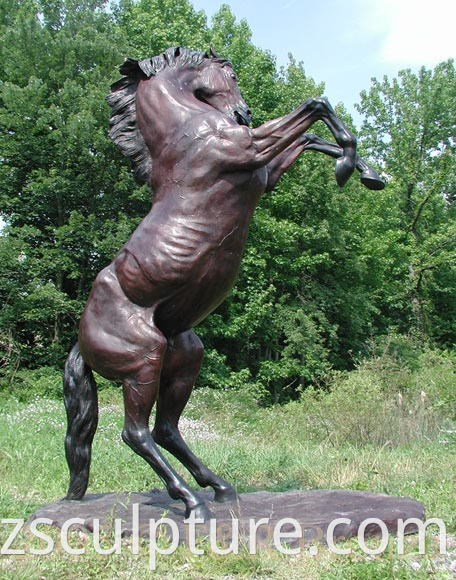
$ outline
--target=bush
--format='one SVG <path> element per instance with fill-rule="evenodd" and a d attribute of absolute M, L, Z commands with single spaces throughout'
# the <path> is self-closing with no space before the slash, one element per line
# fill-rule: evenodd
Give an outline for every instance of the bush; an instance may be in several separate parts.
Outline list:
<path fill-rule="evenodd" d="M 456 416 L 456 363 L 454 355 L 424 347 L 419 348 L 411 341 L 403 337 L 399 340 L 385 341 L 381 350 L 374 351 L 370 358 L 360 359 L 352 372 L 332 372 L 324 389 L 317 390 L 313 389 L 304 392 L 301 400 L 313 417 L 309 427 L 316 436 L 323 437 L 336 445 L 345 441 L 355 445 L 376 444 L 405 444 L 440 431 L 444 423 L 454 420 Z M 400 343 L 401 349 L 395 348 Z"/>
<path fill-rule="evenodd" d="M 452 353 L 447 351 L 441 352 L 430 350 L 424 352 L 420 360 L 421 364 L 419 368 L 411 377 L 411 390 L 420 391 L 428 398 L 430 403 L 434 409 L 439 411 L 442 416 L 456 420 L 456 353 Z"/>
<path fill-rule="evenodd" d="M 12 377 L 4 376 L 0 381 L 0 396 L 5 397 L 11 396 L 22 402 L 29 402 L 35 399 L 37 395 L 52 399 L 63 400 L 63 370 L 52 366 L 48 366 L 35 369 L 24 369 L 16 371 Z M 107 402 L 112 398 L 119 400 L 119 389 L 111 382 L 95 373 L 100 402 Z"/>
<path fill-rule="evenodd" d="M 207 388 L 212 389 L 228 390 L 239 392 L 246 392 L 258 401 L 263 400 L 267 395 L 267 390 L 259 382 L 254 380 L 248 368 L 243 368 L 237 371 L 232 371 L 228 365 L 226 360 L 226 356 L 219 353 L 214 349 L 208 349 L 205 353 L 201 370 L 196 382 L 196 388 L 201 389 Z"/>
<path fill-rule="evenodd" d="M 38 395 L 50 398 L 57 399 L 63 397 L 62 382 L 62 371 L 50 366 L 32 370 L 27 369 L 19 370 L 15 373 L 12 381 L 5 379 L 0 383 L 0 389 L 4 396 L 11 395 L 18 400 L 22 402 L 29 402 L 34 399 Z"/>

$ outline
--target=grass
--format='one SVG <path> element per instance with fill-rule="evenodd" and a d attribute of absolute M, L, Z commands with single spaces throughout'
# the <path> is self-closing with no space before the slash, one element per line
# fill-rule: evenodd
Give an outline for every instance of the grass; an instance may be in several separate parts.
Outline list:
<path fill-rule="evenodd" d="M 322 547 L 314 557 L 305 550 L 291 557 L 271 548 L 251 555 L 245 547 L 237 554 L 217 555 L 206 546 L 205 555 L 195 556 L 186 546 L 180 546 L 173 554 L 158 556 L 156 570 L 149 569 L 149 542 L 143 540 L 139 554 L 133 554 L 131 540 L 123 538 L 121 554 L 101 555 L 89 547 L 92 539 L 78 532 L 71 533 L 71 546 L 87 545 L 86 553 L 80 556 L 70 555 L 59 547 L 59 530 L 47 527 L 45 531 L 55 542 L 55 550 L 49 555 L 31 554 L 30 548 L 42 549 L 45 544 L 23 529 L 10 547 L 24 550 L 25 554 L 3 555 L 0 560 L 0 579 L 113 578 L 226 579 L 236 578 L 289 579 L 370 579 L 452 578 L 456 569 L 455 538 L 456 528 L 456 433 L 451 414 L 442 413 L 437 384 L 426 386 L 425 380 L 436 381 L 436 374 L 419 370 L 423 379 L 418 381 L 415 375 L 408 377 L 409 391 L 384 384 L 385 370 L 372 369 L 372 362 L 347 375 L 336 375 L 326 391 L 307 391 L 300 400 L 283 406 L 260 408 L 248 392 L 229 392 L 204 389 L 196 390 L 189 403 L 181 427 L 190 446 L 214 471 L 237 485 L 238 491 L 334 488 L 365 490 L 415 498 L 425 504 L 427 517 L 441 518 L 445 523 L 448 533 L 449 555 L 439 556 L 437 539 L 429 530 L 426 554 L 418 554 L 417 537 L 407 538 L 405 556 L 398 556 L 394 537 L 381 555 L 366 555 L 354 539 L 344 543 L 352 552 L 341 557 Z M 1 399 L 0 426 L 0 517 L 26 519 L 39 507 L 65 495 L 68 477 L 63 448 L 65 425 L 63 404 L 60 400 L 38 396 L 22 402 L 10 397 Z M 163 486 L 147 465 L 120 441 L 123 418 L 120 391 L 107 389 L 101 391 L 100 425 L 95 439 L 89 492 L 140 491 Z M 4 544 L 13 526 L 3 521 L 0 527 L 0 546 Z M 191 478 L 175 460 L 170 459 L 174 466 L 190 482 Z M 103 545 L 113 545 L 108 533 L 102 540 Z"/>

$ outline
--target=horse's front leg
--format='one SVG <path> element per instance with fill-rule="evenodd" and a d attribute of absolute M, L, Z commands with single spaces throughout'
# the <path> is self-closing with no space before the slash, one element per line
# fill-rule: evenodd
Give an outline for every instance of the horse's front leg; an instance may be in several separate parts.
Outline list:
<path fill-rule="evenodd" d="M 178 426 L 179 419 L 192 391 L 196 377 L 200 368 L 203 355 L 203 346 L 194 332 L 190 330 L 175 337 L 172 344 L 168 349 L 162 369 L 160 389 L 158 399 L 155 425 L 152 433 L 155 442 L 174 455 L 190 472 L 194 477 L 199 485 L 203 487 L 211 486 L 215 493 L 215 501 L 224 502 L 236 499 L 237 495 L 235 489 L 223 479 L 215 474 L 196 457 L 186 444 L 181 435 Z"/>
<path fill-rule="evenodd" d="M 280 178 L 291 166 L 303 151 L 312 150 L 323 153 L 337 159 L 343 155 L 343 151 L 341 147 L 335 144 L 329 142 L 313 134 L 306 133 L 301 136 L 284 151 L 276 157 L 267 165 L 268 173 L 268 180 L 266 192 L 272 191 Z M 363 185 L 372 190 L 380 190 L 384 188 L 385 184 L 376 171 L 370 166 L 357 154 L 356 157 L 356 168 L 361 174 L 360 180 Z"/>
<path fill-rule="evenodd" d="M 269 121 L 251 131 L 252 141 L 253 160 L 260 164 L 266 165 L 288 148 L 295 141 L 304 134 L 311 125 L 320 120 L 328 126 L 341 150 L 342 154 L 337 158 L 335 171 L 337 183 L 341 186 L 345 184 L 355 169 L 357 160 L 356 145 L 356 138 L 344 124 L 332 108 L 327 99 L 318 97 L 309 99 L 291 113 L 283 117 Z M 245 162 L 249 162 L 248 156 Z"/>
<path fill-rule="evenodd" d="M 323 153 L 337 159 L 343 155 L 343 151 L 342 148 L 323 139 L 313 134 L 306 133 L 299 138 L 298 141 L 303 150 L 312 150 Z M 360 180 L 363 185 L 372 190 L 381 190 L 385 188 L 385 183 L 374 169 L 370 166 L 357 154 L 356 157 L 356 169 L 361 173 Z"/>

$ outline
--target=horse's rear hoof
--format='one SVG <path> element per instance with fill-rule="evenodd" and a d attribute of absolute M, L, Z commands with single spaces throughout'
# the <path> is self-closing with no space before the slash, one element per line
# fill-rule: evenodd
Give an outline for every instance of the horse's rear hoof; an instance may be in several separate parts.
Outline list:
<path fill-rule="evenodd" d="M 233 501 L 238 501 L 239 497 L 234 487 L 229 484 L 224 485 L 214 489 L 215 492 L 214 497 L 214 501 L 220 503 L 225 503 Z"/>
<path fill-rule="evenodd" d="M 366 187 L 371 190 L 381 190 L 385 188 L 385 183 L 380 177 L 376 171 L 371 168 L 369 168 L 361 173 L 360 179 L 361 183 Z"/>
<path fill-rule="evenodd" d="M 211 511 L 204 502 L 190 508 L 188 506 L 185 513 L 185 519 L 193 518 L 196 519 L 200 519 L 204 521 L 208 521 L 214 517 Z"/>

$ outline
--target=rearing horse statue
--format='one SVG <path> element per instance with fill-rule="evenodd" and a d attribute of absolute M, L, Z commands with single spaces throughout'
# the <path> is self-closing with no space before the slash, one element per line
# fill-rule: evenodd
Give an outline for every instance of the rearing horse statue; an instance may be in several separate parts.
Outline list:
<path fill-rule="evenodd" d="M 98 419 L 97 393 L 92 369 L 108 379 L 123 382 L 125 422 L 121 438 L 151 466 L 163 482 L 170 496 L 185 502 L 185 517 L 210 518 L 210 509 L 169 464 L 157 446 L 165 448 L 186 467 L 201 487 L 212 486 L 216 501 L 228 501 L 237 497 L 234 488 L 204 465 L 188 447 L 179 433 L 178 421 L 192 391 L 203 357 L 203 345 L 192 328 L 208 316 L 226 297 L 237 277 L 252 214 L 261 195 L 272 190 L 280 177 L 304 150 L 311 149 L 336 157 L 336 181 L 342 187 L 356 168 L 361 172 L 361 181 L 372 190 L 385 186 L 377 173 L 356 154 L 356 141 L 325 98 L 310 98 L 288 115 L 267 122 L 256 128 L 250 129 L 251 113 L 242 97 L 231 64 L 211 50 L 211 54 L 172 47 L 163 54 L 140 61 L 127 59 L 119 70 L 125 76 L 112 86 L 108 101 L 112 108 L 110 136 L 132 162 L 137 180 L 148 183 L 155 194 L 151 210 L 113 260 L 97 276 L 80 322 L 78 341 L 68 356 L 64 377 L 64 396 L 68 422 L 65 449 L 71 476 L 67 499 L 83 499 L 88 482 L 92 442 Z M 337 144 L 332 144 L 305 131 L 319 119 L 328 126 Z M 156 402 L 156 418 L 152 433 L 149 427 L 149 417 Z"/>

